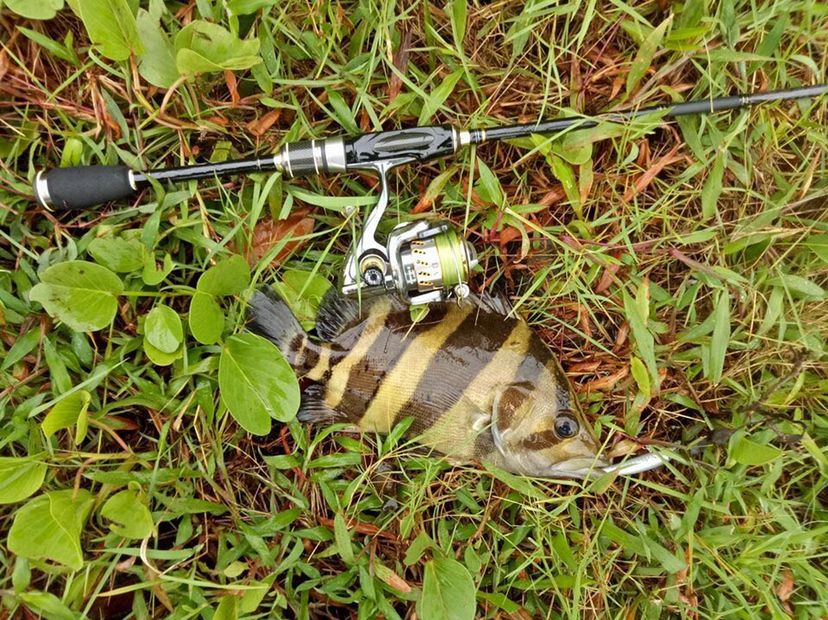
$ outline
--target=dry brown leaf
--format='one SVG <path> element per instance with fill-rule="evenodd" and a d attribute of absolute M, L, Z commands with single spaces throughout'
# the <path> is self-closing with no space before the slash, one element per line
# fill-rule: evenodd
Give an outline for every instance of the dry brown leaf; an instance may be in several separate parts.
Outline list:
<path fill-rule="evenodd" d="M 225 70 L 224 75 L 225 80 L 231 99 L 231 106 L 235 107 L 239 104 L 240 98 L 238 87 L 237 79 L 233 71 Z"/>
<path fill-rule="evenodd" d="M 626 343 L 629 333 L 629 324 L 625 322 L 620 327 L 616 336 L 612 352 L 617 355 L 622 349 Z"/>
<path fill-rule="evenodd" d="M 599 360 L 589 361 L 579 362 L 569 366 L 567 371 L 569 374 L 582 373 L 590 373 L 594 372 L 601 366 L 603 362 Z"/>
<path fill-rule="evenodd" d="M 9 68 L 9 64 L 8 57 L 7 53 L 4 51 L 0 51 L 0 81 L 4 77 L 7 72 Z"/>
<path fill-rule="evenodd" d="M 620 381 L 629 375 L 629 366 L 625 366 L 608 376 L 597 379 L 576 387 L 576 391 L 581 392 L 590 392 L 607 390 L 615 386 Z"/>
<path fill-rule="evenodd" d="M 375 574 L 384 582 L 391 587 L 403 593 L 409 593 L 412 589 L 410 585 L 401 577 L 392 570 L 384 566 L 378 565 L 375 568 Z"/>
<path fill-rule="evenodd" d="M 410 30 L 404 30 L 400 44 L 393 56 L 393 65 L 400 73 L 405 74 L 408 65 L 409 51 L 412 35 Z M 389 84 L 388 99 L 389 105 L 400 94 L 402 86 L 402 80 L 396 72 L 392 74 Z"/>
<path fill-rule="evenodd" d="M 537 204 L 547 207 L 557 204 L 566 197 L 566 195 L 562 185 L 558 184 L 545 194 L 541 199 L 537 201 Z"/>
<path fill-rule="evenodd" d="M 785 602 L 789 600 L 794 589 L 795 585 L 792 573 L 789 569 L 782 569 L 782 583 L 776 588 L 776 594 L 780 601 Z"/>
<path fill-rule="evenodd" d="M 263 219 L 257 223 L 254 229 L 250 247 L 246 257 L 248 262 L 259 261 L 269 254 L 273 247 L 287 237 L 294 238 L 286 242 L 282 248 L 270 263 L 272 267 L 278 264 L 295 249 L 305 242 L 305 240 L 295 238 L 307 236 L 314 231 L 314 220 L 308 216 L 309 209 L 299 209 L 283 220 L 274 220 L 270 218 Z"/>
<path fill-rule="evenodd" d="M 622 265 L 615 263 L 605 266 L 601 277 L 595 288 L 595 293 L 601 294 L 608 290 L 615 279 L 617 273 Z"/>
<path fill-rule="evenodd" d="M 279 120 L 282 111 L 279 107 L 270 111 L 264 115 L 250 122 L 246 126 L 247 130 L 257 137 L 261 137 L 263 135 Z"/>
<path fill-rule="evenodd" d="M 521 233 L 517 228 L 510 226 L 505 226 L 501 232 L 499 236 L 499 242 L 502 252 L 506 245 L 512 241 L 518 240 L 522 237 Z"/>
<path fill-rule="evenodd" d="M 677 154 L 680 145 L 676 145 L 668 154 L 658 160 L 650 166 L 646 172 L 639 176 L 632 187 L 628 188 L 621 200 L 625 203 L 629 202 L 633 197 L 645 190 L 654 179 L 665 167 L 683 158 Z"/>

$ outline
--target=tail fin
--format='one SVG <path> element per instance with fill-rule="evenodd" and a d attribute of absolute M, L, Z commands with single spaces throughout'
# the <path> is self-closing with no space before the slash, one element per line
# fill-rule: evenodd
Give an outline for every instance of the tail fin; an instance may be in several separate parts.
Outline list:
<path fill-rule="evenodd" d="M 299 369 L 305 359 L 304 350 L 311 344 L 305 332 L 287 304 L 270 287 L 265 287 L 254 293 L 249 302 L 247 316 L 248 328 L 253 332 L 273 342 L 280 350 L 288 361 L 294 368 Z"/>

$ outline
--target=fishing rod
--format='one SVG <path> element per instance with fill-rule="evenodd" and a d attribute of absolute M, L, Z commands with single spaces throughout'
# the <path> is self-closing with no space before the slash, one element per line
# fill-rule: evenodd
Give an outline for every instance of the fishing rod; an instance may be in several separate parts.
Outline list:
<path fill-rule="evenodd" d="M 745 108 L 769 102 L 817 97 L 828 93 L 828 84 L 782 90 L 745 94 L 610 112 L 591 117 L 570 117 L 532 123 L 464 130 L 448 126 L 426 126 L 364 134 L 357 136 L 307 140 L 285 144 L 275 155 L 260 158 L 201 164 L 147 171 L 134 171 L 125 166 L 79 166 L 38 172 L 33 185 L 35 198 L 47 209 L 68 210 L 83 209 L 130 197 L 150 186 L 150 179 L 171 183 L 260 172 L 279 172 L 288 178 L 355 171 L 374 172 L 380 179 L 380 192 L 376 207 L 370 212 L 361 235 L 347 257 L 341 289 L 347 295 L 398 292 L 413 305 L 445 300 L 453 296 L 461 298 L 469 295 L 468 278 L 477 261 L 473 246 L 446 222 L 417 221 L 398 224 L 382 243 L 377 237 L 377 229 L 389 201 L 388 171 L 399 166 L 449 156 L 467 146 L 524 137 L 534 134 L 550 134 L 591 128 L 605 122 L 624 122 L 655 114 L 670 118 Z"/>

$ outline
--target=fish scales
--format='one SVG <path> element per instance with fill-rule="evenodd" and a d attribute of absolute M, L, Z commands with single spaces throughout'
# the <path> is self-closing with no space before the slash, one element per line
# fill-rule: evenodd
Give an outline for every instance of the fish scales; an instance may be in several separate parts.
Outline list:
<path fill-rule="evenodd" d="M 303 332 L 285 304 L 272 293 L 256 295 L 251 302 L 251 329 L 275 341 L 299 375 L 316 383 L 305 390 L 299 418 L 306 421 L 348 420 L 365 432 L 386 433 L 404 419 L 413 418 L 408 432 L 422 444 L 458 460 L 486 460 L 512 471 L 541 475 L 580 475 L 586 466 L 599 464 L 595 441 L 555 356 L 521 318 L 508 315 L 508 307 L 499 299 L 474 297 L 462 303 L 432 304 L 424 321 L 412 322 L 408 306 L 390 296 L 371 300 L 361 306 L 343 298 L 326 298 L 319 312 L 317 331 L 328 341 L 317 342 Z"/>

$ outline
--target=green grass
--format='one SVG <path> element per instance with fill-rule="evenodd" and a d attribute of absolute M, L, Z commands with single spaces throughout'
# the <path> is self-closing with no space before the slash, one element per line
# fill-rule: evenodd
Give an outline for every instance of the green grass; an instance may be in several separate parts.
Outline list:
<path fill-rule="evenodd" d="M 563 361 L 606 447 L 622 453 L 636 438 L 674 449 L 677 458 L 667 468 L 638 477 L 586 484 L 523 479 L 424 457 L 398 437 L 358 437 L 336 428 L 275 424 L 267 436 L 243 431 L 218 399 L 218 362 L 223 342 L 242 329 L 240 295 L 218 295 L 226 320 L 219 344 L 201 345 L 188 331 L 168 366 L 147 358 L 143 319 L 161 303 L 185 318 L 199 278 L 212 264 L 238 253 L 253 256 L 250 288 L 281 279 L 292 270 L 335 279 L 356 230 L 373 193 L 373 180 L 360 175 L 293 181 L 261 176 L 173 188 L 97 212 L 52 215 L 32 204 L 29 187 L 36 169 L 82 163 L 121 163 L 141 168 L 270 152 L 285 141 L 433 122 L 474 126 L 827 81 L 828 10 L 810 1 L 674 3 L 671 24 L 662 3 L 411 3 L 200 0 L 151 4 L 171 38 L 190 20 L 207 19 L 259 44 L 260 65 L 180 79 L 142 30 L 146 62 L 167 70 L 164 89 L 150 86 L 134 60 L 91 46 L 84 24 L 67 8 L 50 20 L 32 22 L 0 8 L 0 423 L 0 448 L 5 457 L 31 456 L 32 497 L 13 497 L 0 462 L 0 592 L 4 617 L 363 617 L 428 617 L 435 595 L 429 572 L 454 557 L 474 579 L 477 617 L 827 617 L 828 385 L 825 344 L 828 333 L 828 100 L 787 103 L 663 125 L 637 125 L 586 145 L 574 135 L 553 142 L 486 145 L 456 158 L 404 169 L 394 175 L 390 225 L 416 211 L 449 219 L 464 230 L 482 257 L 474 288 L 502 287 Z M 95 261 L 95 238 L 135 236 L 141 260 L 120 274 L 126 286 L 110 326 L 88 334 L 50 317 L 28 294 L 49 267 L 72 259 Z M 5 534 L 32 499 L 72 488 L 89 500 L 76 565 L 18 557 Z M 41 424 L 59 400 L 75 402 L 62 429 L 47 438 Z M 301 209 L 311 219 L 298 234 L 261 223 Z M 156 285 L 141 276 L 143 257 L 160 267 L 168 255 L 173 270 Z M 120 497 L 134 537 L 114 529 L 112 497 Z M 53 511 L 55 532 L 81 516 L 77 502 L 65 513 Z M 246 65 L 237 41 L 217 61 Z M 715 430 L 716 444 L 692 455 L 681 447 L 701 442 Z M 99 18 L 113 2 L 80 1 Z M 88 430 L 74 424 L 88 393 Z M 152 532 L 140 529 L 148 510 Z"/>

